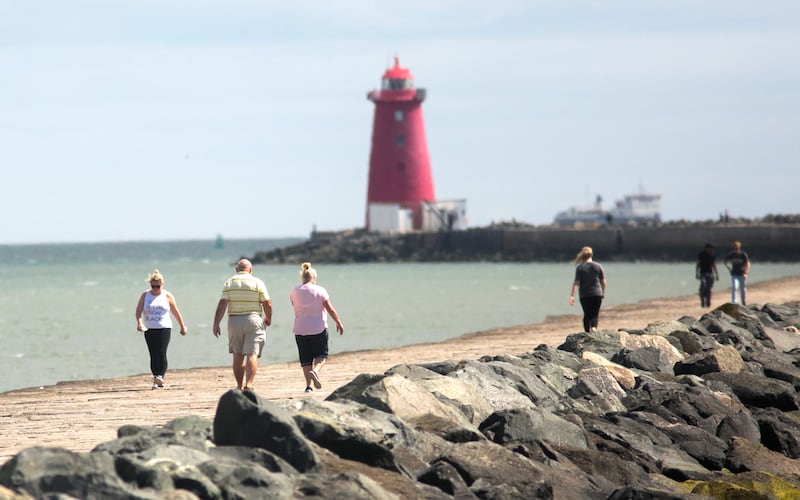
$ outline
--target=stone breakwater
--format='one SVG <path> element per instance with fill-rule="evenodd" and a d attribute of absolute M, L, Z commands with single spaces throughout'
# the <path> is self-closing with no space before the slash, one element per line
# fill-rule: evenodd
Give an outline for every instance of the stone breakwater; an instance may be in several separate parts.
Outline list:
<path fill-rule="evenodd" d="M 519 262 L 550 261 L 569 262 L 582 247 L 588 245 L 605 261 L 632 261 L 636 260 L 694 262 L 706 241 L 717 247 L 719 256 L 723 256 L 728 250 L 732 241 L 739 240 L 754 261 L 796 262 L 800 256 L 800 224 L 782 224 L 697 224 L 631 227 L 621 226 L 607 226 L 583 229 L 516 225 L 495 226 L 448 232 L 421 232 L 401 234 L 378 234 L 359 229 L 334 232 L 314 232 L 308 240 L 298 244 L 254 254 L 250 259 L 258 263 L 295 263 L 306 261 L 326 263 L 510 261 Z"/>
<path fill-rule="evenodd" d="M 800 498 L 800 349 L 796 348 L 800 323 L 800 303 L 747 306 L 726 304 L 700 317 L 658 322 L 639 329 L 570 334 L 558 348 L 542 345 L 520 356 L 496 355 L 474 360 L 449 360 L 418 365 L 400 364 L 381 374 L 360 374 L 326 398 L 270 402 L 253 392 L 229 391 L 221 394 L 213 420 L 187 415 L 162 427 L 120 426 L 117 439 L 100 444 L 89 452 L 74 452 L 59 448 L 32 447 L 19 452 L 0 468 L 0 498 L 266 498 L 552 498 L 557 499 Z"/>

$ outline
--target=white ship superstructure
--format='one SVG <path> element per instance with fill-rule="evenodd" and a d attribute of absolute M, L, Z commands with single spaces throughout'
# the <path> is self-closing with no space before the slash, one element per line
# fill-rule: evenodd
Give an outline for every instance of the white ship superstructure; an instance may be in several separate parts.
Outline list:
<path fill-rule="evenodd" d="M 611 210 L 603 210 L 602 205 L 602 198 L 597 196 L 595 205 L 591 207 L 580 207 L 574 206 L 557 214 L 554 219 L 554 224 L 565 226 L 578 225 L 634 224 L 653 224 L 661 221 L 660 206 L 661 194 L 654 194 L 638 193 L 624 196 L 622 200 L 617 200 Z"/>

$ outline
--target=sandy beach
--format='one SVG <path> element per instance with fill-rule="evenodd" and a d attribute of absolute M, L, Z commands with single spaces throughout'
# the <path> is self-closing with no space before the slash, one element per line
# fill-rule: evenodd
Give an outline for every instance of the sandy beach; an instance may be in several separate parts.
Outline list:
<path fill-rule="evenodd" d="M 235 385 L 230 366 L 169 371 L 167 375 L 167 384 L 163 389 L 151 390 L 149 373 L 111 379 L 65 382 L 50 386 L 16 390 L 0 394 L 0 463 L 4 462 L 22 449 L 34 446 L 63 447 L 73 451 L 88 451 L 98 444 L 116 438 L 116 429 L 125 424 L 160 426 L 177 417 L 192 415 L 213 419 L 219 397 Z M 451 359 L 476 359 L 484 355 L 523 353 L 541 344 L 560 345 L 568 335 L 581 330 L 581 307 L 576 306 L 574 315 L 549 317 L 542 323 L 495 329 L 472 333 L 442 342 L 422 344 L 393 349 L 350 352 L 332 356 L 323 373 L 323 389 L 305 395 L 301 371 L 296 362 L 260 365 L 255 388 L 260 397 L 275 400 L 310 397 L 323 399 L 334 389 L 347 383 L 360 373 L 381 373 L 395 365 L 403 363 L 421 363 Z M 643 328 L 649 323 L 689 316 L 698 318 L 709 309 L 701 309 L 697 295 L 650 300 L 604 308 L 601 312 L 600 327 L 604 329 Z M 749 285 L 747 302 L 754 304 L 794 302 L 800 300 L 800 276 Z M 717 286 L 712 303 L 719 305 L 730 297 L 728 289 Z"/>

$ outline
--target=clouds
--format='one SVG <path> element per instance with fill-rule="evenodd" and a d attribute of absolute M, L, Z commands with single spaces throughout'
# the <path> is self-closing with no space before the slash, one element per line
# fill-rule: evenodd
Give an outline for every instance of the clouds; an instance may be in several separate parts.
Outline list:
<path fill-rule="evenodd" d="M 2 242 L 209 238 L 303 236 L 316 224 L 319 229 L 341 229 L 363 225 L 372 107 L 365 97 L 397 53 L 429 95 L 423 106 L 437 194 L 440 198 L 467 198 L 470 221 L 478 225 L 514 218 L 538 224 L 550 222 L 556 212 L 602 195 L 608 202 L 643 187 L 663 195 L 664 219 L 711 219 L 727 207 L 734 216 L 797 212 L 792 187 L 796 182 L 800 65 L 792 53 L 800 40 L 798 7 L 786 2 L 709 2 L 699 11 L 690 2 L 651 2 L 633 7 L 623 2 L 507 2 L 503 9 L 480 2 L 405 3 L 205 1 L 85 2 L 0 2 L 0 159 L 10 190 L 0 203 L 8 216 Z M 252 211 L 240 218 L 239 196 Z"/>

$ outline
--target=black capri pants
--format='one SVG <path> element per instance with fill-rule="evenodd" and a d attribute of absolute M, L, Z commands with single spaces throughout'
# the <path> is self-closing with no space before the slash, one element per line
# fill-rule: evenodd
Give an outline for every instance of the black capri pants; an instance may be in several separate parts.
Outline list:
<path fill-rule="evenodd" d="M 328 358 L 328 335 L 327 328 L 320 333 L 315 335 L 295 335 L 296 342 L 301 366 L 311 366 L 316 358 Z"/>

